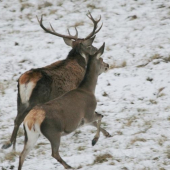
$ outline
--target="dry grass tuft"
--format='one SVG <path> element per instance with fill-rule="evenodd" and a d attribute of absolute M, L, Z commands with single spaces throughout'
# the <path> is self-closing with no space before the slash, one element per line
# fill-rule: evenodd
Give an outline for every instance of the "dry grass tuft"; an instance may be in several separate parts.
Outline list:
<path fill-rule="evenodd" d="M 140 112 L 146 112 L 148 110 L 144 108 L 137 108 L 137 111 Z"/>
<path fill-rule="evenodd" d="M 93 4 L 87 4 L 87 8 L 95 9 L 97 7 Z"/>
<path fill-rule="evenodd" d="M 158 54 L 154 54 L 151 58 L 150 61 L 152 61 L 156 59 L 161 59 L 163 57 Z"/>
<path fill-rule="evenodd" d="M 63 4 L 63 2 L 62 1 L 58 1 L 57 6 L 62 6 Z"/>
<path fill-rule="evenodd" d="M 76 149 L 79 151 L 81 151 L 85 150 L 86 147 L 84 146 L 80 146 Z"/>
<path fill-rule="evenodd" d="M 143 138 L 138 138 L 136 137 L 135 139 L 131 140 L 131 143 L 132 145 L 137 142 L 146 142 L 147 140 Z"/>
<path fill-rule="evenodd" d="M 158 92 L 159 93 L 165 89 L 165 87 L 163 87 L 159 89 Z"/>
<path fill-rule="evenodd" d="M 165 93 L 162 93 L 158 95 L 158 97 L 162 97 L 166 95 Z"/>
<path fill-rule="evenodd" d="M 0 94 L 4 95 L 5 93 L 5 88 L 4 84 L 0 82 Z"/>
<path fill-rule="evenodd" d="M 36 149 L 41 148 L 41 146 L 47 145 L 49 143 L 41 142 L 39 143 L 35 146 Z"/>
<path fill-rule="evenodd" d="M 129 20 L 133 20 L 137 19 L 137 15 L 135 15 L 127 17 L 131 19 Z"/>
<path fill-rule="evenodd" d="M 147 66 L 148 64 L 154 60 L 159 59 L 163 59 L 161 58 L 163 57 L 158 54 L 153 54 L 155 55 L 151 56 L 149 60 L 144 64 L 139 65 L 137 66 L 138 68 Z M 153 63 L 155 64 L 159 64 L 159 62 L 155 62 L 157 63 Z"/>
<path fill-rule="evenodd" d="M 84 168 L 82 167 L 84 166 L 80 165 L 76 168 L 79 169 Z"/>
<path fill-rule="evenodd" d="M 170 159 L 170 150 L 169 147 L 165 153 L 168 159 Z"/>
<path fill-rule="evenodd" d="M 153 80 L 153 78 L 147 77 L 147 79 L 145 80 L 152 82 Z"/>
<path fill-rule="evenodd" d="M 7 153 L 4 158 L 6 160 L 14 162 L 17 157 L 18 159 L 18 157 L 20 154 L 20 152 L 13 151 L 8 153 Z"/>
<path fill-rule="evenodd" d="M 53 10 L 51 8 L 50 12 L 50 16 L 52 14 L 57 14 L 58 9 L 57 11 L 57 9 Z"/>
<path fill-rule="evenodd" d="M 163 88 L 158 89 L 157 98 L 160 97 L 166 96 L 165 95 L 165 93 L 161 93 L 165 88 L 166 87 L 161 87 Z"/>
<path fill-rule="evenodd" d="M 170 62 L 170 56 L 169 56 L 165 58 L 162 59 L 167 63 Z"/>
<path fill-rule="evenodd" d="M 74 134 L 73 135 L 73 136 L 78 137 L 78 135 L 82 132 L 80 130 L 76 130 Z"/>
<path fill-rule="evenodd" d="M 105 97 L 109 95 L 105 92 L 103 92 L 102 96 L 104 96 Z"/>
<path fill-rule="evenodd" d="M 125 61 L 123 61 L 120 65 L 116 65 L 115 61 L 114 63 L 110 65 L 109 69 L 122 68 L 127 66 L 127 62 Z"/>
<path fill-rule="evenodd" d="M 116 163 L 113 162 L 109 163 L 109 165 L 116 165 L 114 164 Z"/>
<path fill-rule="evenodd" d="M 136 116 L 132 116 L 128 118 L 127 119 L 126 126 L 129 126 L 127 127 L 131 126 L 131 124 L 138 118 Z"/>
<path fill-rule="evenodd" d="M 166 170 L 166 169 L 162 167 L 158 170 Z"/>
<path fill-rule="evenodd" d="M 25 9 L 32 7 L 33 7 L 35 6 L 31 3 L 21 3 L 21 7 L 20 10 L 23 11 Z"/>
<path fill-rule="evenodd" d="M 116 131 L 116 134 L 119 135 L 123 135 L 123 132 L 121 131 Z"/>
<path fill-rule="evenodd" d="M 70 27 L 74 27 L 83 26 L 84 25 L 84 21 L 77 21 L 77 22 L 70 26 Z"/>
<path fill-rule="evenodd" d="M 157 104 L 157 101 L 156 101 L 152 99 L 149 100 L 151 104 Z"/>
<path fill-rule="evenodd" d="M 94 159 L 94 164 L 97 163 L 101 163 L 106 162 L 110 159 L 113 159 L 113 156 L 110 154 L 106 154 L 108 153 L 105 154 L 96 156 L 95 161 Z"/>

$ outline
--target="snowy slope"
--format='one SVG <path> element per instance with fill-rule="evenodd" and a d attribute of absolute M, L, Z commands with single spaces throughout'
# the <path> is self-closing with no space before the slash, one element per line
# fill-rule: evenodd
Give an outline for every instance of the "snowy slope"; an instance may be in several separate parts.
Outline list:
<path fill-rule="evenodd" d="M 61 156 L 67 163 L 73 167 L 86 170 L 170 170 L 170 77 L 170 0 L 98 0 L 94 1 L 72 0 L 47 1 L 19 0 L 1 0 L 0 3 L 0 145 L 9 139 L 13 128 L 13 121 L 17 113 L 16 108 L 17 84 L 16 82 L 20 75 L 27 70 L 47 65 L 60 59 L 64 59 L 69 52 L 70 48 L 65 45 L 62 39 L 45 33 L 40 27 L 36 19 L 36 15 L 40 17 L 44 13 L 44 25 L 48 26 L 50 21 L 57 32 L 65 34 L 68 27 L 74 35 L 74 29 L 70 27 L 77 25 L 80 37 L 85 37 L 92 29 L 92 24 L 86 15 L 89 10 L 95 18 L 102 16 L 103 27 L 95 39 L 94 46 L 99 47 L 104 41 L 106 44 L 105 52 L 103 56 L 104 60 L 110 64 L 110 70 L 99 77 L 96 93 L 98 104 L 97 111 L 104 115 L 102 126 L 108 130 L 112 136 L 111 138 L 105 138 L 102 134 L 97 144 L 92 148 L 91 141 L 97 129 L 87 126 L 83 127 L 74 133 L 62 138 L 60 150 Z M 65 169 L 55 159 L 51 157 L 51 148 L 49 142 L 41 136 L 35 148 L 29 155 L 24 163 L 23 169 L 30 170 Z M 17 140 L 17 148 L 16 152 L 12 152 L 12 147 L 6 150 L 0 150 L 0 168 L 4 170 L 7 169 L 17 169 L 19 157 L 19 153 L 22 151 L 24 138 L 21 126 Z"/>

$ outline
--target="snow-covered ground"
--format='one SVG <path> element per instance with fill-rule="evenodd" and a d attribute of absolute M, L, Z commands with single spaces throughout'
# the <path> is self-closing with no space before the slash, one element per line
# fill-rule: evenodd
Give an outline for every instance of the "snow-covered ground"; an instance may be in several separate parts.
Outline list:
<path fill-rule="evenodd" d="M 48 27 L 50 21 L 57 32 L 66 34 L 67 28 L 71 28 L 71 32 L 74 34 L 73 26 L 77 25 L 80 37 L 85 37 L 92 29 L 92 24 L 86 15 L 89 10 L 95 18 L 102 16 L 103 27 L 95 39 L 94 45 L 99 47 L 104 41 L 106 44 L 105 52 L 103 56 L 104 60 L 112 66 L 109 71 L 99 77 L 96 93 L 98 104 L 97 111 L 104 115 L 102 126 L 108 130 L 112 136 L 111 138 L 105 138 L 102 134 L 97 144 L 92 148 L 91 141 L 96 132 L 95 128 L 88 126 L 83 127 L 74 133 L 62 138 L 60 149 L 60 153 L 62 157 L 67 163 L 73 167 L 85 170 L 170 170 L 170 59 L 170 0 L 99 0 L 91 1 L 75 0 L 69 1 L 65 0 L 47 1 L 21 0 L 0 0 L 0 146 L 9 139 L 13 128 L 13 121 L 17 113 L 16 108 L 17 85 L 16 81 L 23 72 L 30 69 L 44 66 L 66 57 L 70 48 L 66 46 L 61 38 L 44 33 L 37 22 L 36 15 L 40 17 L 44 13 L 44 24 Z M 23 169 L 30 170 L 65 169 L 55 159 L 51 157 L 51 148 L 49 142 L 41 136 L 36 146 L 31 152 L 24 163 Z M 19 155 L 23 148 L 24 140 L 22 126 L 21 126 L 17 140 L 17 147 L 16 152 L 12 152 L 12 147 L 6 150 L 0 149 L 0 167 L 2 170 L 13 169 L 17 170 Z"/>

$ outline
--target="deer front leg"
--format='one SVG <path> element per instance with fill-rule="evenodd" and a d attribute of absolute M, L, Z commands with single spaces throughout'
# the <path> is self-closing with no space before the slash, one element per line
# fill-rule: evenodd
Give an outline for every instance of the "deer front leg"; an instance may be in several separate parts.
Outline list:
<path fill-rule="evenodd" d="M 101 120 L 103 117 L 103 115 L 99 114 L 96 112 L 94 114 L 94 121 L 98 120 L 97 127 L 97 131 L 95 136 L 92 141 L 92 146 L 94 146 L 97 142 L 100 136 L 100 130 Z"/>
<path fill-rule="evenodd" d="M 105 130 L 105 129 L 100 127 L 100 131 L 102 132 L 105 137 L 111 137 L 110 133 Z M 97 128 L 97 121 L 93 122 L 92 121 L 91 125 Z M 95 113 L 97 113 L 96 111 Z"/>
<path fill-rule="evenodd" d="M 94 146 L 97 142 L 100 136 L 100 130 L 101 120 L 98 120 L 97 127 L 97 132 L 95 136 L 92 141 L 92 146 Z"/>

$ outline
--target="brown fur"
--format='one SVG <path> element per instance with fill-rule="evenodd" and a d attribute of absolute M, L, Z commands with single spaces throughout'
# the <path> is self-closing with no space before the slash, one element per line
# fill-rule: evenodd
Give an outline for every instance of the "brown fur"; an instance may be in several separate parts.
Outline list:
<path fill-rule="evenodd" d="M 26 122 L 27 125 L 30 130 L 33 128 L 33 125 L 38 124 L 40 126 L 43 121 L 45 118 L 45 111 L 43 110 L 34 108 L 34 110 L 33 108 L 25 118 L 24 121 L 24 125 Z"/>
<path fill-rule="evenodd" d="M 35 83 L 37 83 L 38 80 L 42 77 L 41 73 L 38 72 L 28 71 L 22 75 L 21 76 L 19 79 L 19 83 L 22 84 L 26 84 L 31 81 Z"/>
<path fill-rule="evenodd" d="M 57 64 L 56 66 L 57 68 L 55 69 L 54 67 L 52 70 L 53 64 L 46 67 L 45 66 L 46 70 L 45 70 L 47 74 L 52 76 L 53 77 L 53 81 L 51 86 L 52 88 L 52 90 L 50 96 L 50 100 L 51 100 L 62 95 L 67 92 L 74 89 L 79 85 L 83 78 L 85 74 L 85 69 L 78 64 L 76 60 L 71 60 L 65 64 L 64 67 L 62 66 L 57 67 L 57 65 L 60 65 L 60 62 L 56 63 Z M 75 83 L 70 83 L 73 82 Z"/>
<path fill-rule="evenodd" d="M 44 67 L 45 68 L 50 69 L 57 66 L 62 65 L 60 64 L 64 61 L 60 60 L 58 61 L 57 61 L 51 64 Z"/>

